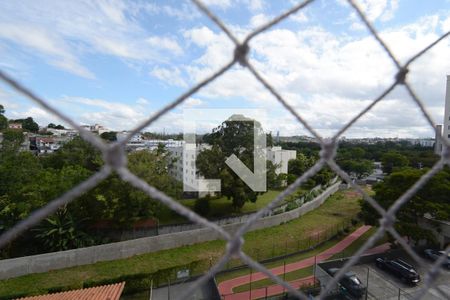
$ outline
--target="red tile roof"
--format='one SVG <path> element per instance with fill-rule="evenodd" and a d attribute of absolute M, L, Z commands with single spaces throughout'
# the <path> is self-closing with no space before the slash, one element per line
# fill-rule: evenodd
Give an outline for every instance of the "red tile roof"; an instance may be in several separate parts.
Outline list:
<path fill-rule="evenodd" d="M 123 290 L 125 282 L 121 282 L 116 284 L 106 285 L 89 288 L 82 289 L 63 292 L 51 294 L 35 296 L 28 297 L 17 299 L 18 300 L 119 300 Z"/>

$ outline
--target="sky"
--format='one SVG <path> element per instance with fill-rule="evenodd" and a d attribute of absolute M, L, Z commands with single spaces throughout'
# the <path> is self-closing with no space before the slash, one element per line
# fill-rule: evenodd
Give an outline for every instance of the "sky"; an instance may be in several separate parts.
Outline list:
<path fill-rule="evenodd" d="M 168 104 L 191 87 L 217 70 L 233 58 L 233 45 L 226 35 L 189 1 L 53 0 L 0 1 L 0 69 L 20 82 L 80 124 L 101 124 L 112 130 L 129 130 Z M 249 60 L 298 113 L 321 135 L 328 137 L 334 134 L 388 87 L 393 82 L 396 72 L 394 65 L 345 0 L 318 0 L 250 41 Z M 172 133 L 183 131 L 183 109 L 204 109 L 206 116 L 209 109 L 264 111 L 263 127 L 268 132 L 283 135 L 310 135 L 245 68 L 236 64 L 232 69 L 198 92 L 145 130 Z M 450 0 L 356 0 L 397 58 L 403 62 L 450 29 Z M 347 137 L 433 137 L 433 131 L 403 87 L 398 87 L 343 134 Z M 422 100 L 436 123 L 443 122 L 446 75 L 450 73 L 450 38 L 446 38 L 410 66 L 408 81 Z M 295 5 L 297 1 L 239 0 L 203 0 L 204 4 L 221 19 L 239 40 L 243 40 L 248 33 Z M 5 108 L 7 117 L 13 119 L 31 116 L 42 126 L 62 122 L 25 97 L 15 92 L 4 83 L 0 83 L 0 102 Z M 215 120 L 198 126 L 198 131 L 207 131 L 224 120 Z"/>

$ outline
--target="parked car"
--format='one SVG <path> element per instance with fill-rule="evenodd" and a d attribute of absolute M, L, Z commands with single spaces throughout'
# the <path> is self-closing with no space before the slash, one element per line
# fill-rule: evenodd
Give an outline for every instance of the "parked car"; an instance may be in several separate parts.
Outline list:
<path fill-rule="evenodd" d="M 404 282 L 408 284 L 415 285 L 420 282 L 420 276 L 413 266 L 400 259 L 395 259 L 391 260 L 383 258 L 376 258 L 376 265 L 377 267 L 390 273 L 401 279 Z"/>
<path fill-rule="evenodd" d="M 364 296 L 366 292 L 366 288 L 359 278 L 357 277 L 355 273 L 351 272 L 348 272 L 344 274 L 344 276 L 340 279 L 339 284 L 340 284 L 342 289 L 351 296 L 357 299 L 359 299 L 363 296 Z M 327 271 L 333 276 L 339 271 L 339 268 L 331 268 Z"/>
<path fill-rule="evenodd" d="M 429 259 L 433 261 L 435 261 L 445 254 L 445 252 L 443 251 L 439 251 L 431 249 L 427 249 L 425 250 L 424 251 L 424 256 Z M 447 255 L 447 259 L 443 264 L 443 266 L 448 269 L 450 269 L 450 254 Z"/>

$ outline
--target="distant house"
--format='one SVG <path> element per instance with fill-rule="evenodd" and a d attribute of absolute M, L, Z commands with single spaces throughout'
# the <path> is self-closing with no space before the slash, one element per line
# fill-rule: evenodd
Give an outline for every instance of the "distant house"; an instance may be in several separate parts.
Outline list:
<path fill-rule="evenodd" d="M 9 129 L 22 129 L 22 124 L 20 123 L 16 123 L 12 122 L 14 123 L 9 123 L 8 126 Z"/>
<path fill-rule="evenodd" d="M 68 136 L 73 137 L 79 134 L 78 133 L 76 130 L 70 129 L 61 129 L 49 128 L 45 128 L 45 132 L 50 133 L 50 132 L 55 136 Z"/>
<path fill-rule="evenodd" d="M 103 126 L 98 124 L 94 124 L 96 125 L 81 125 L 81 129 L 82 128 L 88 131 L 90 131 L 96 133 L 100 135 L 105 132 L 109 132 L 110 130 Z"/>
<path fill-rule="evenodd" d="M 69 300 L 119 300 L 123 291 L 125 282 L 100 286 L 69 291 L 62 292 L 44 295 L 33 296 L 16 299 L 19 300 L 62 300 L 60 299 Z"/>
<path fill-rule="evenodd" d="M 59 143 L 56 139 L 52 137 L 47 137 L 38 136 L 34 137 L 31 137 L 30 140 L 32 146 L 30 147 L 35 150 L 36 150 L 38 154 L 52 153 L 56 151 L 61 147 L 61 143 Z"/>

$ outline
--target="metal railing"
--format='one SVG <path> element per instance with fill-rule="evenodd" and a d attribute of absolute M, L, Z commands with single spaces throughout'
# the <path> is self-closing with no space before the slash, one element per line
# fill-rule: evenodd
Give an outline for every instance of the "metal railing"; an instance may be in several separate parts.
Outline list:
<path fill-rule="evenodd" d="M 215 265 L 189 289 L 178 298 L 184 299 L 224 267 L 230 258 L 237 257 L 252 268 L 265 274 L 275 282 L 281 285 L 290 293 L 300 299 L 308 299 L 304 293 L 294 288 L 247 255 L 242 251 L 243 237 L 253 222 L 264 215 L 299 187 L 304 182 L 327 165 L 339 176 L 355 188 L 364 198 L 381 215 L 380 227 L 345 265 L 320 293 L 319 298 L 324 298 L 330 290 L 349 268 L 357 262 L 361 254 L 369 248 L 386 232 L 392 234 L 411 257 L 420 265 L 424 265 L 423 261 L 400 236 L 394 228 L 396 212 L 411 199 L 418 190 L 446 165 L 450 165 L 450 143 L 440 136 L 443 148 L 440 160 L 407 191 L 386 211 L 378 203 L 351 180 L 347 173 L 340 168 L 335 161 L 338 138 L 358 120 L 389 94 L 397 86 L 403 86 L 430 126 L 435 128 L 433 120 L 424 105 L 408 82 L 409 66 L 438 43 L 450 35 L 450 32 L 447 32 L 402 64 L 383 40 L 354 0 L 348 0 L 348 2 L 375 39 L 396 66 L 397 73 L 393 75 L 393 82 L 365 108 L 343 127 L 330 139 L 323 139 L 308 123 L 260 73 L 248 59 L 250 48 L 249 42 L 258 35 L 266 31 L 276 24 L 305 8 L 316 0 L 305 0 L 248 34 L 243 41 L 239 41 L 221 20 L 199 0 L 192 0 L 198 9 L 220 28 L 235 45 L 232 59 L 205 79 L 199 82 L 138 126 L 124 140 L 108 145 L 98 137 L 82 128 L 66 115 L 53 107 L 46 101 L 2 71 L 0 71 L 0 79 L 17 91 L 30 99 L 77 130 L 82 138 L 90 143 L 102 152 L 105 163 L 101 170 L 85 181 L 33 213 L 0 236 L 0 249 L 12 241 L 22 232 L 35 225 L 62 206 L 71 202 L 106 178 L 114 171 L 124 180 L 193 222 L 214 229 L 227 241 L 226 252 L 219 262 Z M 317 163 L 283 191 L 267 206 L 256 213 L 232 236 L 216 224 L 211 222 L 185 207 L 173 199 L 133 174 L 127 167 L 127 159 L 124 147 L 132 136 L 152 124 L 162 116 L 182 103 L 189 97 L 225 73 L 237 63 L 246 68 L 294 117 L 301 124 L 317 139 L 321 146 L 320 158 Z M 415 295 L 416 299 L 422 298 L 440 273 L 440 267 L 448 255 L 443 255 L 433 265 L 426 274 L 422 290 Z M 434 287 L 445 300 L 450 296 L 438 287 Z M 445 253 L 450 253 L 450 247 L 446 247 Z"/>

